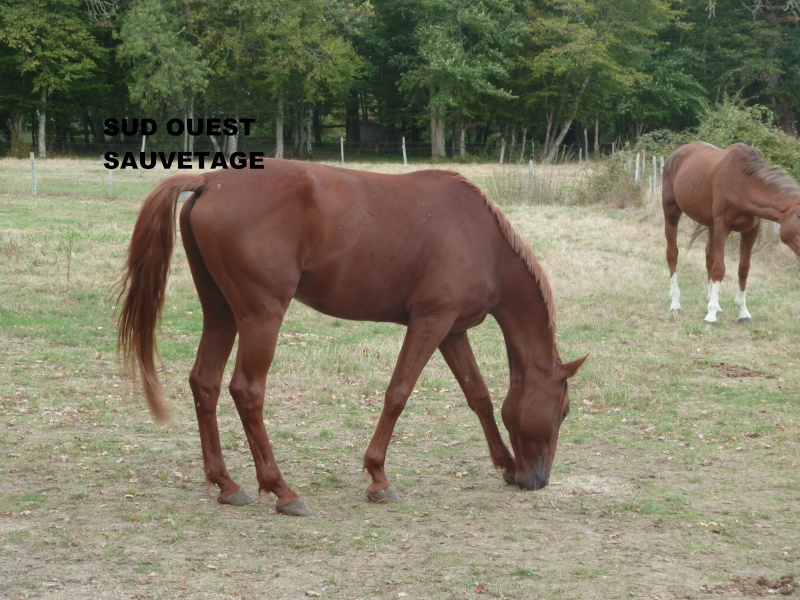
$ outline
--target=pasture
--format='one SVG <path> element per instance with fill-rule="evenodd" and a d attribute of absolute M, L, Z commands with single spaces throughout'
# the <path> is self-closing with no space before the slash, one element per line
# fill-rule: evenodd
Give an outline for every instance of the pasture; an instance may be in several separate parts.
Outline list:
<path fill-rule="evenodd" d="M 107 198 L 107 174 L 98 161 L 49 160 L 37 164 L 39 195 L 31 197 L 28 161 L 0 160 L 0 554 L 0 596 L 10 598 L 499 598 L 738 598 L 793 593 L 800 570 L 800 348 L 800 262 L 767 228 L 755 248 L 747 292 L 753 324 L 738 324 L 733 301 L 739 236 L 731 236 L 718 325 L 704 324 L 706 284 L 702 241 L 687 249 L 692 226 L 685 220 L 679 233 L 682 314 L 670 315 L 662 217 L 652 201 L 636 208 L 592 204 L 583 171 L 557 166 L 543 172 L 571 201 L 500 205 L 537 254 L 555 291 L 559 345 L 565 361 L 591 355 L 570 386 L 572 412 L 563 424 L 550 487 L 531 493 L 507 485 L 493 469 L 479 424 L 438 353 L 426 368 L 400 420 L 387 455 L 387 472 L 403 501 L 393 506 L 369 504 L 361 464 L 403 336 L 401 327 L 335 320 L 294 303 L 286 316 L 268 383 L 264 419 L 286 482 L 302 494 L 314 514 L 309 519 L 277 516 L 270 498 L 246 507 L 222 506 L 204 486 L 201 454 L 188 377 L 201 327 L 201 313 L 181 245 L 176 245 L 159 342 L 163 360 L 160 376 L 177 421 L 169 428 L 152 425 L 142 395 L 116 364 L 114 302 L 109 293 L 120 272 L 139 205 L 164 172 L 115 172 L 115 196 Z M 471 333 L 475 354 L 494 397 L 498 421 L 508 379 L 505 347 L 497 325 L 489 318 Z M 231 475 L 254 495 L 255 475 L 246 439 L 226 389 L 218 412 L 223 448 Z M 455 167 L 488 192 L 526 173 L 512 166 L 460 165 Z"/>

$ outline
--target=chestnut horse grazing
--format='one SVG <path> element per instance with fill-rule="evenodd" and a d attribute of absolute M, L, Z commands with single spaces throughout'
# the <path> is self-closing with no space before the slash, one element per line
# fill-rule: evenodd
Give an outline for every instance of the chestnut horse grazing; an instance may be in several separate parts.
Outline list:
<path fill-rule="evenodd" d="M 401 175 L 384 175 L 289 161 L 267 160 L 263 169 L 175 175 L 161 182 L 145 200 L 133 232 L 120 298 L 127 292 L 120 316 L 118 338 L 127 363 L 138 363 L 151 412 L 158 422 L 167 419 L 164 396 L 154 370 L 155 330 L 162 307 L 173 246 L 177 198 L 183 191 L 194 191 L 179 213 L 182 239 L 203 312 L 203 330 L 190 380 L 198 422 L 207 484 L 220 486 L 219 502 L 234 504 L 252 503 L 250 496 L 228 475 L 221 451 L 216 412 L 223 370 L 238 333 L 238 351 L 229 389 L 246 433 L 255 464 L 260 493 L 275 493 L 277 512 L 292 515 L 311 514 L 302 498 L 285 483 L 272 452 L 262 414 L 267 376 L 284 314 L 292 298 L 328 315 L 344 319 L 394 322 L 408 327 L 385 397 L 383 409 L 362 464 L 373 480 L 366 493 L 375 502 L 399 501 L 384 471 L 386 452 L 396 423 L 423 368 L 438 347 L 482 425 L 492 460 L 506 481 L 527 490 L 547 486 L 561 424 L 569 410 L 568 379 L 577 373 L 585 358 L 563 364 L 556 345 L 553 294 L 538 260 L 498 209 L 473 185 L 456 173 L 430 170 Z M 504 444 L 494 418 L 491 399 L 468 341 L 467 330 L 481 322 L 492 313 L 504 334 L 510 366 L 510 387 L 502 407 L 502 419 L 509 433 L 513 455 Z"/>
<path fill-rule="evenodd" d="M 667 245 L 666 255 L 671 278 L 670 293 L 672 311 L 680 311 L 680 292 L 678 287 L 676 269 L 678 255 L 677 226 L 683 213 L 709 230 L 706 252 L 706 266 L 708 277 L 708 300 L 706 322 L 715 323 L 719 311 L 719 287 L 725 273 L 724 254 L 726 241 L 731 231 L 740 232 L 739 286 L 734 302 L 739 309 L 739 321 L 751 321 L 751 316 L 746 306 L 746 287 L 752 249 L 756 240 L 762 218 L 780 223 L 780 239 L 800 256 L 800 185 L 778 166 L 765 162 L 756 148 L 739 143 L 723 150 L 704 142 L 695 142 L 679 147 L 664 164 L 662 197 Z"/>

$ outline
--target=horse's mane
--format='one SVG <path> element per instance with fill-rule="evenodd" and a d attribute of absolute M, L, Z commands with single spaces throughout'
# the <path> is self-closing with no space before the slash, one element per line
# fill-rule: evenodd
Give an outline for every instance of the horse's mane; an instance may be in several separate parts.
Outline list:
<path fill-rule="evenodd" d="M 554 336 L 556 332 L 555 317 L 555 304 L 552 290 L 542 267 L 533 251 L 515 230 L 507 218 L 495 203 L 491 200 L 473 183 L 455 171 L 453 175 L 468 185 L 478 193 L 498 222 L 501 231 L 512 248 L 522 260 L 537 283 L 543 299 L 548 315 L 549 326 Z"/>
<path fill-rule="evenodd" d="M 760 151 L 755 147 L 751 145 L 749 154 L 744 163 L 743 168 L 743 172 L 756 178 L 766 184 L 776 188 L 780 193 L 794 197 L 800 197 L 800 185 L 783 168 L 765 161 Z"/>

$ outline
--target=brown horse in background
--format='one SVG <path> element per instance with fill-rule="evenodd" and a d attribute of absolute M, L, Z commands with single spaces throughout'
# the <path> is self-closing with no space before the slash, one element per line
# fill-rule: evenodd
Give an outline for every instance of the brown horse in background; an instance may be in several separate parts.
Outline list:
<path fill-rule="evenodd" d="M 264 426 L 263 409 L 266 380 L 284 315 L 292 297 L 325 314 L 344 319 L 394 322 L 408 327 L 385 397 L 384 406 L 362 464 L 373 480 L 366 493 L 373 502 L 398 501 L 384 471 L 386 452 L 397 421 L 424 366 L 438 347 L 481 423 L 492 460 L 506 481 L 525 489 L 539 489 L 548 483 L 561 423 L 569 411 L 568 382 L 586 358 L 563 364 L 556 345 L 553 295 L 538 260 L 501 213 L 476 187 L 454 172 L 424 171 L 401 175 L 384 175 L 288 161 L 268 160 L 263 169 L 175 175 L 161 182 L 143 203 L 133 234 L 120 299 L 127 291 L 119 321 L 119 343 L 127 363 L 138 363 L 150 409 L 158 422 L 168 417 L 154 364 L 155 330 L 163 304 L 174 239 L 176 203 L 181 192 L 194 191 L 179 214 L 182 239 L 203 312 L 203 330 L 190 380 L 198 420 L 206 481 L 220 487 L 219 502 L 242 505 L 253 500 L 227 473 L 221 450 L 216 413 L 223 372 L 237 333 L 240 339 L 230 389 L 255 461 L 259 490 L 277 495 L 276 509 L 283 514 L 310 515 L 304 501 L 283 481 Z M 500 412 L 510 438 L 513 456 L 502 440 L 493 415 L 492 402 L 469 343 L 466 330 L 480 323 L 491 313 L 504 334 L 510 367 L 510 387 Z"/>
<path fill-rule="evenodd" d="M 681 310 L 676 268 L 678 255 L 677 230 L 680 217 L 684 213 L 709 231 L 706 249 L 706 266 L 708 277 L 708 300 L 706 322 L 715 323 L 719 311 L 719 287 L 725 273 L 724 254 L 726 241 L 732 230 L 741 233 L 739 266 L 738 270 L 739 286 L 734 302 L 739 309 L 739 321 L 751 321 L 751 316 L 746 306 L 746 287 L 752 249 L 757 238 L 762 218 L 779 223 L 781 240 L 800 256 L 800 185 L 779 167 L 765 162 L 757 148 L 740 143 L 723 150 L 704 142 L 695 142 L 680 147 L 666 159 L 663 172 L 662 205 L 665 217 L 666 255 L 671 277 L 670 295 L 672 312 Z"/>

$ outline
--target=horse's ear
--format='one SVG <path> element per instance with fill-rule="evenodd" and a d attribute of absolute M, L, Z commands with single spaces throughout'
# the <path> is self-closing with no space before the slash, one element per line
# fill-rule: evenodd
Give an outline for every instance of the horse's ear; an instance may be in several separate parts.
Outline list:
<path fill-rule="evenodd" d="M 560 370 L 560 374 L 563 379 L 568 379 L 574 376 L 588 357 L 588 354 L 582 358 L 577 359 L 568 363 L 561 365 Z"/>

